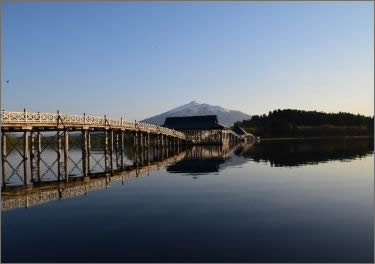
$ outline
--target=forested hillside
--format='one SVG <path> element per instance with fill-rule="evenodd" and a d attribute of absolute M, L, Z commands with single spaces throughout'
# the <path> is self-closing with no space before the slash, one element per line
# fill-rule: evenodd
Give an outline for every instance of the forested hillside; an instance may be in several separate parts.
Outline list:
<path fill-rule="evenodd" d="M 278 109 L 268 113 L 268 115 L 254 115 L 251 119 L 242 121 L 243 122 L 236 122 L 247 131 L 261 137 L 304 137 L 327 136 L 365 136 L 374 134 L 374 117 L 341 112 L 337 113 L 328 113 L 313 111 L 307 111 L 290 109 L 282 110 Z"/>

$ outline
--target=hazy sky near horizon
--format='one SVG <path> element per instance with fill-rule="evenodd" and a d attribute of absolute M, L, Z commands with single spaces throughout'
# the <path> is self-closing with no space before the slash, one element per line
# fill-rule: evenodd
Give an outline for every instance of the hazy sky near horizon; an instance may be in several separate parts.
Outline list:
<path fill-rule="evenodd" d="M 140 120 L 166 111 L 194 100 L 245 112 L 249 114 L 263 114 L 271 110 L 288 108 L 332 112 L 344 111 L 358 114 L 373 115 L 374 103 L 374 19 L 372 2 L 214 2 L 179 3 L 175 2 L 117 2 L 41 3 L 2 3 L 2 108 L 13 111 L 22 111 L 25 106 L 30 111 L 54 112 L 58 109 L 62 112 L 79 114 L 104 115 Z"/>

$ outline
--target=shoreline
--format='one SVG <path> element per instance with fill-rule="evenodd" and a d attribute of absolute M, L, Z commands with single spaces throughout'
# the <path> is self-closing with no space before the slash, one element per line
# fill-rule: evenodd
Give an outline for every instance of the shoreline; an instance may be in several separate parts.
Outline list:
<path fill-rule="evenodd" d="M 259 138 L 259 141 L 271 141 L 290 140 L 305 140 L 324 139 L 367 139 L 374 138 L 374 136 L 325 136 L 321 137 L 283 137 L 277 138 L 279 137 L 267 138 Z"/>

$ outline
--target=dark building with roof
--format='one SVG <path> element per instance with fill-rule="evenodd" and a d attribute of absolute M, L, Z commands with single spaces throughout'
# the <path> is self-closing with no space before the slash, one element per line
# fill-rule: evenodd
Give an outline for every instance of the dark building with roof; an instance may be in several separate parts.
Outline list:
<path fill-rule="evenodd" d="M 234 141 L 239 137 L 231 129 L 219 123 L 216 115 L 207 115 L 203 116 L 195 116 L 173 117 L 167 117 L 163 126 L 172 129 L 177 130 L 182 132 L 196 143 L 201 144 L 220 144 L 229 143 L 230 141 Z"/>

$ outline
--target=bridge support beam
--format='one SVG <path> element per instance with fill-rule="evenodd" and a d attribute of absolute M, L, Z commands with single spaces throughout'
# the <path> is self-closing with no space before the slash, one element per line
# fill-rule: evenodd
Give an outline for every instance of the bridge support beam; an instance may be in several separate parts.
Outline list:
<path fill-rule="evenodd" d="M 82 130 L 81 131 L 81 143 L 82 161 L 82 166 L 83 176 L 87 176 L 87 131 L 88 130 L 84 129 Z"/>
<path fill-rule="evenodd" d="M 133 132 L 134 142 L 134 148 L 137 148 L 138 134 L 137 132 Z"/>
<path fill-rule="evenodd" d="M 109 143 L 110 165 L 110 169 L 112 175 L 113 173 L 113 140 L 114 142 L 113 135 L 113 131 L 111 128 L 109 132 L 110 134 L 110 139 L 109 137 L 110 141 Z"/>
<path fill-rule="evenodd" d="M 39 131 L 31 131 L 30 136 L 30 169 L 31 179 L 32 183 L 35 179 L 36 175 L 39 183 L 41 181 L 40 176 L 41 178 L 40 171 L 40 155 L 42 150 L 41 141 L 41 136 Z M 58 166 L 59 169 L 59 163 L 57 166 Z"/>
<path fill-rule="evenodd" d="M 26 131 L 24 131 L 23 136 L 24 141 L 23 148 L 23 159 L 24 177 L 24 185 L 27 186 L 28 182 L 28 169 L 27 164 L 29 151 L 28 136 L 28 132 Z"/>
<path fill-rule="evenodd" d="M 68 181 L 69 176 L 68 173 L 68 161 L 69 141 L 68 132 L 65 128 L 64 133 L 64 169 L 65 179 L 67 183 Z"/>
<path fill-rule="evenodd" d="M 108 171 L 108 132 L 106 129 L 104 132 L 104 163 L 105 173 L 109 172 Z"/>
<path fill-rule="evenodd" d="M 87 132 L 87 172 L 89 176 L 91 172 L 91 165 L 90 161 L 91 151 L 91 134 L 89 129 Z"/>
<path fill-rule="evenodd" d="M 1 150 L 2 167 L 2 186 L 4 187 L 6 186 L 5 165 L 7 153 L 6 142 L 6 135 L 4 131 L 1 131 L 1 146 L 2 152 Z"/>
<path fill-rule="evenodd" d="M 59 131 L 57 131 L 56 138 L 56 142 L 57 162 L 58 167 L 57 170 L 58 179 L 60 182 L 61 178 L 61 153 L 62 143 L 61 136 Z M 34 159 L 32 150 L 35 143 L 36 142 L 33 142 L 34 137 L 32 136 L 32 132 L 30 137 L 31 141 L 30 154 L 31 175 L 32 181 L 33 179 L 33 159 Z"/>
<path fill-rule="evenodd" d="M 140 152 L 140 163 L 142 167 L 144 163 L 144 153 L 145 149 L 141 147 Z"/>
<path fill-rule="evenodd" d="M 115 131 L 114 136 L 115 136 L 114 141 L 115 151 L 115 155 L 116 169 L 119 169 L 120 168 L 119 161 L 119 133 L 118 131 Z"/>
<path fill-rule="evenodd" d="M 125 168 L 124 167 L 124 143 L 125 145 L 124 138 L 125 136 L 124 133 L 125 135 L 124 131 L 121 131 L 120 134 L 120 145 L 121 161 L 121 169 Z"/>
<path fill-rule="evenodd" d="M 146 160 L 147 158 L 147 164 L 150 165 L 150 149 L 148 144 L 148 147 L 146 151 L 147 151 L 146 158 L 147 156 Z M 149 134 L 147 135 L 149 136 Z M 149 139 L 149 137 L 147 138 Z"/>
<path fill-rule="evenodd" d="M 140 132 L 140 143 L 139 141 L 140 145 L 139 143 L 141 149 L 143 149 L 143 134 L 144 133 Z"/>

